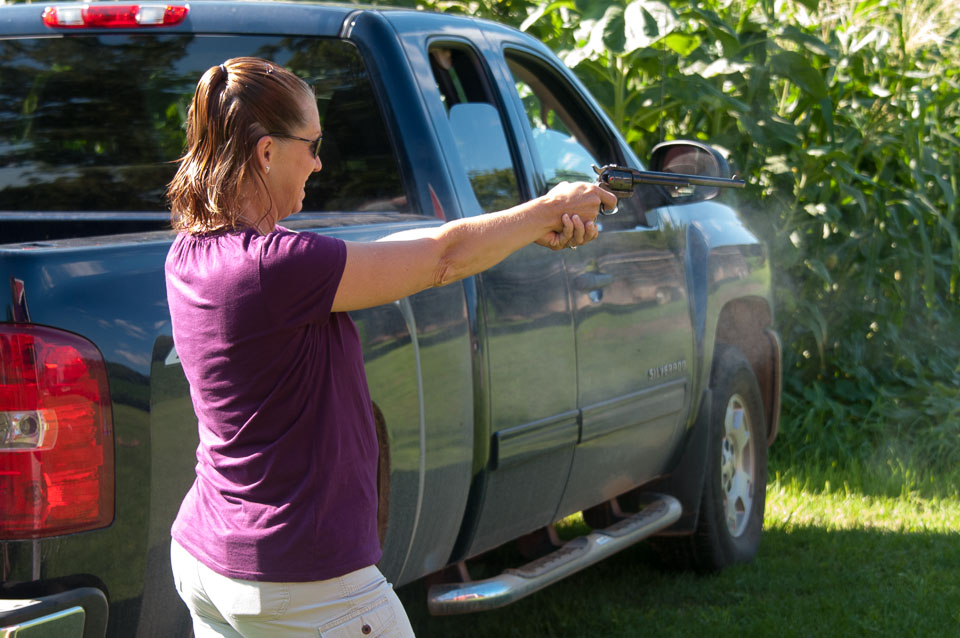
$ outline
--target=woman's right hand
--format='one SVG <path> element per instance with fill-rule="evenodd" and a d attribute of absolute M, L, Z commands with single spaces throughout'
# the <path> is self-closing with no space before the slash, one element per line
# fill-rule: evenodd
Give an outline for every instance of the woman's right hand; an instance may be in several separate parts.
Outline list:
<path fill-rule="evenodd" d="M 539 200 L 559 211 L 559 227 L 555 228 L 535 242 L 540 245 L 556 250 L 571 247 L 576 247 L 593 240 L 599 235 L 599 229 L 595 221 L 601 208 L 610 210 L 617 205 L 617 199 L 615 195 L 597 185 L 584 182 L 560 182 Z"/>
<path fill-rule="evenodd" d="M 616 195 L 604 189 L 598 185 L 585 182 L 561 182 L 539 199 L 549 204 L 560 207 L 562 213 L 577 215 L 586 222 L 595 220 L 601 208 L 608 210 L 613 208 L 618 204 Z"/>
<path fill-rule="evenodd" d="M 563 225 L 563 231 L 550 231 L 534 243 L 555 250 L 561 250 L 567 248 L 575 248 L 591 241 L 599 235 L 599 227 L 595 221 L 584 222 L 578 215 L 563 214 L 561 218 Z"/>

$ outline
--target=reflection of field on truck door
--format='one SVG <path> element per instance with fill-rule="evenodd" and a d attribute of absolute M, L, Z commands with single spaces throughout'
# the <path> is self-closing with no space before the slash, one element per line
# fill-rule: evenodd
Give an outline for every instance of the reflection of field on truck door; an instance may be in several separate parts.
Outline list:
<path fill-rule="evenodd" d="M 419 417 L 415 387 L 415 361 L 412 344 L 408 342 L 367 360 L 367 376 L 374 401 L 383 410 L 391 433 L 394 456 L 391 461 L 396 469 L 415 469 L 418 465 L 418 430 L 415 426 Z M 470 354 L 459 339 L 434 341 L 421 345 L 421 361 L 426 403 L 428 434 L 437 438 L 431 444 L 442 448 L 445 440 L 451 447 L 461 443 L 456 426 L 448 421 L 463 414 L 464 402 L 473 405 L 472 387 L 468 396 L 456 376 L 464 373 L 471 382 L 470 369 L 463 367 Z M 491 346 L 498 349 L 501 368 L 508 370 L 517 383 L 512 391 L 497 398 L 499 408 L 515 423 L 526 423 L 554 413 L 556 409 L 545 394 L 524 392 L 523 379 L 537 376 L 533 373 L 542 363 L 535 352 L 530 352 L 525 332 L 504 332 L 492 338 Z M 670 320 L 687 303 L 682 299 L 650 310 L 651 329 L 656 335 L 657 347 L 669 351 L 680 351 L 690 347 L 688 330 Z M 620 347 L 612 348 L 603 355 L 610 363 L 601 373 L 608 376 L 607 382 L 615 386 L 623 370 L 637 367 L 637 352 L 644 344 L 621 342 Z M 615 317 L 596 315 L 584 321 L 585 334 L 616 330 L 620 321 Z M 570 338 L 568 325 L 548 325 L 537 329 L 554 334 L 557 342 Z M 588 340 L 579 347 L 593 347 Z M 451 385 L 461 388 L 458 392 L 450 391 Z"/>
<path fill-rule="evenodd" d="M 593 387 L 619 387 L 622 383 L 621 378 L 625 371 L 630 371 L 632 376 L 636 377 L 636 368 L 641 365 L 641 360 L 650 360 L 648 355 L 641 356 L 643 348 L 654 348 L 665 353 L 688 353 L 692 347 L 690 330 L 688 322 L 675 320 L 678 315 L 688 316 L 687 301 L 685 297 L 644 310 L 644 340 L 631 339 L 628 334 L 622 339 L 611 339 L 610 336 L 628 330 L 632 334 L 637 334 L 633 326 L 625 329 L 621 318 L 608 313 L 600 313 L 587 316 L 580 325 L 581 340 L 578 344 L 578 351 L 594 347 L 594 343 L 607 344 L 604 353 L 593 353 L 594 360 L 601 357 L 608 364 L 594 369 L 593 373 L 601 376 L 591 380 Z M 595 342 L 591 340 L 591 336 L 599 337 Z"/>
<path fill-rule="evenodd" d="M 572 342 L 571 326 L 567 324 L 548 323 L 548 319 L 558 315 L 547 315 L 536 325 L 518 325 L 519 330 L 502 330 L 497 334 L 489 337 L 489 348 L 496 351 L 497 369 L 489 371 L 501 391 L 491 399 L 496 405 L 498 423 L 515 425 L 532 422 L 556 414 L 559 407 L 553 399 L 553 394 L 570 392 L 570 406 L 575 403 L 576 387 L 554 388 L 552 392 L 539 389 L 532 391 L 532 385 L 545 378 L 568 378 L 575 381 L 575 372 L 571 370 L 569 375 L 562 375 L 552 371 L 544 371 L 544 361 L 539 350 L 531 347 L 530 331 L 536 330 L 536 338 L 532 341 L 537 344 L 550 343 L 563 344 Z M 559 358 L 550 356 L 552 366 Z M 571 351 L 570 364 L 575 365 Z"/>
<path fill-rule="evenodd" d="M 464 428 L 472 428 L 473 405 L 472 380 L 469 345 L 461 338 L 434 338 L 430 335 L 422 335 L 419 342 L 425 412 L 424 416 L 426 433 L 430 440 L 431 453 L 427 459 L 427 468 L 445 464 L 444 460 L 462 453 Z M 391 465 L 394 470 L 417 470 L 419 466 L 420 413 L 416 375 L 416 360 L 413 344 L 407 339 L 404 344 L 366 358 L 366 371 L 372 399 L 383 413 L 391 438 Z M 444 449 L 449 449 L 451 454 L 444 454 Z"/>

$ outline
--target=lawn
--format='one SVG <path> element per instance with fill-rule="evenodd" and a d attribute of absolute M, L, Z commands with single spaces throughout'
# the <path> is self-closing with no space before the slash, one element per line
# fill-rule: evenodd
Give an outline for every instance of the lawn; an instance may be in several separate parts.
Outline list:
<path fill-rule="evenodd" d="M 844 483 L 829 473 L 771 469 L 763 543 L 755 561 L 707 576 L 658 570 L 653 550 L 644 542 L 508 608 L 467 616 L 435 618 L 426 614 L 424 586 L 418 583 L 399 589 L 419 637 L 540 636 L 560 637 L 603 636 L 608 638 L 646 636 L 960 636 L 960 502 L 955 489 L 939 489 L 941 495 L 922 496 L 905 488 L 894 496 Z M 506 550 L 490 559 L 491 564 L 509 555 Z"/>

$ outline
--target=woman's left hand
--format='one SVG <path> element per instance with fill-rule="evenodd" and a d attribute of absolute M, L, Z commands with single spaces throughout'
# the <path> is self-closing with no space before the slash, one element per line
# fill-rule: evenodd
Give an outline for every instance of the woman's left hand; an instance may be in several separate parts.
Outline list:
<path fill-rule="evenodd" d="M 550 231 L 534 243 L 555 250 L 560 250 L 566 248 L 575 248 L 591 241 L 599 235 L 599 228 L 595 222 L 591 221 L 584 223 L 578 215 L 571 216 L 567 214 L 562 216 L 563 231 Z"/>

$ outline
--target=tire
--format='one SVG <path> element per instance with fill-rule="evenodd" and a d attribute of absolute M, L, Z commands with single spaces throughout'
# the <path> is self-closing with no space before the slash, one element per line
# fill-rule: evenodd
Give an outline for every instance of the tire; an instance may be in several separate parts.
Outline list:
<path fill-rule="evenodd" d="M 667 566 L 707 572 L 717 571 L 733 563 L 750 561 L 756 555 L 762 535 L 767 475 L 767 430 L 759 387 L 751 366 L 741 351 L 733 345 L 717 344 L 711 378 L 712 400 L 704 480 L 696 530 L 693 536 L 657 539 L 661 558 Z"/>

